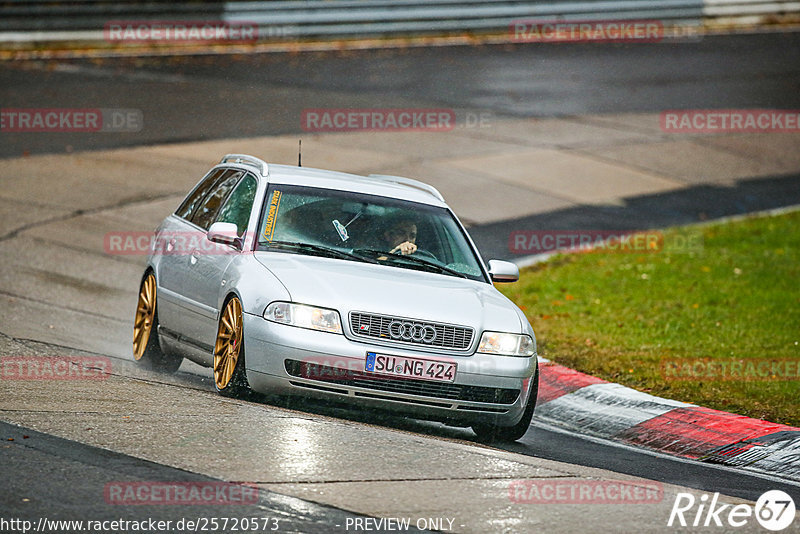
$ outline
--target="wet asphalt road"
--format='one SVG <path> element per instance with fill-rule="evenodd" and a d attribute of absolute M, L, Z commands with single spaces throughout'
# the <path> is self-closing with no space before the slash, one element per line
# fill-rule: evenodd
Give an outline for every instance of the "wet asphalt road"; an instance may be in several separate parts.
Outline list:
<path fill-rule="evenodd" d="M 2 133 L 0 157 L 208 139 L 231 138 L 302 132 L 300 120 L 304 108 L 354 108 L 445 107 L 472 113 L 489 112 L 498 116 L 537 117 L 704 108 L 800 108 L 800 32 L 754 35 L 709 36 L 695 42 L 629 43 L 576 43 L 394 49 L 387 50 L 149 58 L 139 58 L 0 63 L 0 103 L 3 108 L 93 108 L 132 109 L 142 111 L 143 127 L 139 132 L 107 134 Z"/>
<path fill-rule="evenodd" d="M 3 107 L 65 107 L 141 109 L 145 124 L 141 132 L 111 135 L 25 134 L 0 133 L 0 157 L 12 157 L 27 153 L 51 153 L 172 142 L 301 132 L 300 117 L 303 109 L 314 107 L 450 107 L 474 112 L 489 111 L 498 115 L 528 117 L 648 111 L 678 108 L 800 108 L 800 34 L 775 34 L 769 35 L 708 37 L 699 42 L 622 45 L 568 44 L 553 46 L 520 45 L 327 53 L 179 58 L 82 60 L 47 63 L 0 64 L 0 102 Z M 615 471 L 753 499 L 775 484 L 744 475 L 591 443 L 534 427 L 520 443 L 507 447 L 512 451 Z M 640 209 L 651 225 L 675 223 L 675 210 L 688 203 L 692 218 L 702 206 L 712 206 L 713 216 L 783 205 L 798 194 L 795 176 L 754 185 L 752 190 L 730 191 L 720 204 L 716 189 L 688 190 L 666 206 L 656 198 Z M 10 452 L 5 456 L 18 472 L 28 471 L 34 459 L 43 473 L 57 469 L 68 479 L 95 475 L 66 465 L 97 453 L 74 442 L 47 444 L 50 464 L 36 451 Z M 576 218 L 575 228 L 604 217 L 619 217 L 613 208 L 586 207 L 563 215 Z M 127 475 L 157 478 L 149 469 L 170 469 L 129 460 L 138 465 Z M 462 437 L 459 431 L 437 430 L 420 423 L 415 429 L 449 437 Z M 43 495 L 58 488 L 44 484 L 26 487 Z M 652 204 L 660 204 L 663 218 L 653 218 Z M 340 511 L 325 509 L 327 520 Z M 629 217 L 633 228 L 646 225 Z"/>
<path fill-rule="evenodd" d="M 5 483 L 0 488 L 0 515 L 35 522 L 43 517 L 50 520 L 140 520 L 145 517 L 158 521 L 195 520 L 213 517 L 230 517 L 277 520 L 280 532 L 328 532 L 341 529 L 347 521 L 361 515 L 260 489 L 257 500 L 233 507 L 222 505 L 146 506 L 121 506 L 110 499 L 107 486 L 140 482 L 167 481 L 171 484 L 212 484 L 220 482 L 213 478 L 6 423 L 0 421 L 0 445 Z M 687 487 L 709 495 L 715 492 L 754 501 L 767 490 L 780 489 L 800 501 L 800 484 L 783 483 L 739 470 L 705 464 L 590 440 L 550 428 L 535 420 L 528 432 L 520 441 L 509 444 L 492 444 L 493 447 L 542 459 L 601 469 L 663 483 Z M 272 398 L 253 394 L 248 400 L 259 405 L 284 407 L 324 417 L 379 426 L 455 442 L 473 442 L 475 438 L 470 430 L 343 405 Z M 214 394 L 211 378 L 185 371 L 172 375 L 149 375 L 135 370 L 131 362 L 114 359 L 115 374 L 162 381 L 187 392 L 204 391 Z M 43 344 L 27 344 L 37 352 L 52 352 L 64 349 Z M 155 431 L 149 439 L 170 441 Z"/>
<path fill-rule="evenodd" d="M 277 531 L 283 532 L 326 533 L 360 515 L 259 489 L 245 489 L 244 503 L 233 506 L 222 504 L 150 505 L 126 506 L 114 501 L 110 488 L 124 488 L 124 484 L 161 481 L 167 484 L 201 488 L 218 484 L 223 488 L 235 488 L 235 485 L 197 474 L 53 436 L 0 421 L 0 432 L 5 481 L 0 492 L 0 514 L 4 519 L 30 522 L 30 528 L 38 527 L 40 519 L 51 528 L 41 528 L 43 532 L 79 532 L 75 525 L 58 527 L 48 521 L 142 521 L 147 518 L 141 530 L 156 532 L 157 525 L 170 526 L 169 532 L 196 531 L 211 526 L 210 518 L 218 518 L 218 525 L 227 518 L 232 526 L 235 521 L 247 526 L 238 530 L 251 530 L 250 525 L 256 525 L 259 532 Z M 235 499 L 239 497 L 235 489 L 227 494 Z M 140 529 L 122 528 L 126 532 Z"/>

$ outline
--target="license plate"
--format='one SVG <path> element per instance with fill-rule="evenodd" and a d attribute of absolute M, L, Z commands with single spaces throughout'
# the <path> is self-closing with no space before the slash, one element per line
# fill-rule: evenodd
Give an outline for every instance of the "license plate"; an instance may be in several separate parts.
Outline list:
<path fill-rule="evenodd" d="M 450 362 L 434 360 L 425 360 L 371 352 L 367 352 L 365 367 L 366 372 L 390 376 L 446 382 L 454 382 L 457 366 L 455 362 Z"/>

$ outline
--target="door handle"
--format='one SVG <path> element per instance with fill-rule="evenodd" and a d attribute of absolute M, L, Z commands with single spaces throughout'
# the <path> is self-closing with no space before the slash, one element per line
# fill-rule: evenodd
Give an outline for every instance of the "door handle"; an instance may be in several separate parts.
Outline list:
<path fill-rule="evenodd" d="M 190 257 L 190 261 L 191 265 L 195 265 L 196 264 L 198 260 L 197 256 L 193 253 Z"/>

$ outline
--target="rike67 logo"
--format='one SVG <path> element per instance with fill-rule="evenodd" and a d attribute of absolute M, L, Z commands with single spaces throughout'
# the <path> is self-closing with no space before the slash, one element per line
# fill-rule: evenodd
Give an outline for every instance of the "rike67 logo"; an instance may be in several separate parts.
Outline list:
<path fill-rule="evenodd" d="M 701 495 L 699 499 L 690 493 L 678 493 L 669 517 L 667 526 L 696 527 L 742 527 L 751 523 L 753 518 L 764 528 L 770 531 L 782 531 L 793 523 L 796 511 L 795 504 L 791 496 L 780 490 L 770 490 L 761 495 L 754 506 L 747 504 L 730 505 L 719 502 L 719 493 L 715 493 L 710 499 L 708 494 Z"/>

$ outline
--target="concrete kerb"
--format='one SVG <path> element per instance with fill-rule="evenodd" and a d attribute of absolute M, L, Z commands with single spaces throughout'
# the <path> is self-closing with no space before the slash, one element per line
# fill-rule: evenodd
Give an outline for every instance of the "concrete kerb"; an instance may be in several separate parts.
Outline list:
<path fill-rule="evenodd" d="M 765 421 L 658 397 L 567 368 L 540 357 L 540 386 L 535 418 L 553 427 L 697 461 L 719 464 L 800 481 L 800 428 Z M 800 204 L 782 208 L 718 219 L 688 226 L 694 228 L 758 217 L 765 217 L 800 211 Z M 556 255 L 584 251 L 591 247 L 556 251 L 529 256 L 516 261 L 517 266 L 526 267 L 541 263 Z"/>

